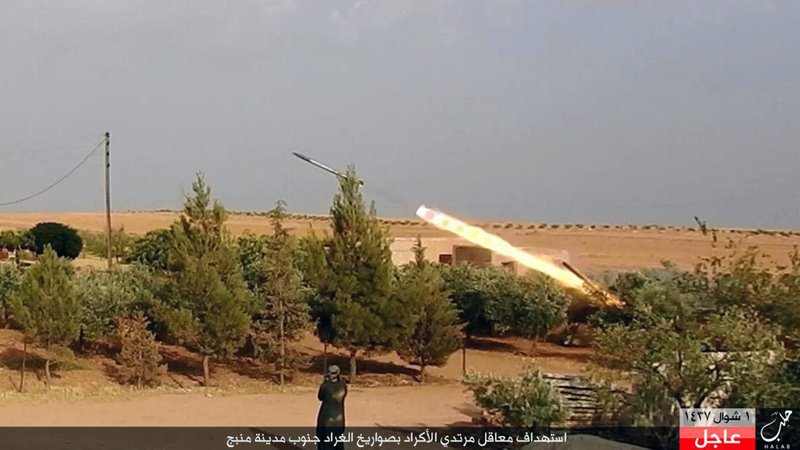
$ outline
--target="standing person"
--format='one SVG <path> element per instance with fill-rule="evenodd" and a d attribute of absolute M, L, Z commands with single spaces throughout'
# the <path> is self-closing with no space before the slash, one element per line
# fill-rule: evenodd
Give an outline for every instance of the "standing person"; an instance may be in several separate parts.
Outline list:
<path fill-rule="evenodd" d="M 340 368 L 335 365 L 331 365 L 328 370 L 324 380 L 319 389 L 318 394 L 318 398 L 321 402 L 320 408 L 317 419 L 317 436 L 320 441 L 318 445 L 318 450 L 337 449 L 344 449 L 344 444 L 335 445 L 335 441 L 331 442 L 325 442 L 333 434 L 334 437 L 338 437 L 344 433 L 345 427 L 345 415 L 344 402 L 347 395 L 347 383 L 340 375 Z"/>

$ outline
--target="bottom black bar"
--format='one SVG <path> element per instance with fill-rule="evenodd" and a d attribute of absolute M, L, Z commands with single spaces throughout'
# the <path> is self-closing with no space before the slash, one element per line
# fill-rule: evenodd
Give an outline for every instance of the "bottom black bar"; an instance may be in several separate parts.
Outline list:
<path fill-rule="evenodd" d="M 50 428 L 24 427 L 0 427 L 0 449 L 60 450 L 67 449 L 98 450 L 103 449 L 132 450 L 221 450 L 276 449 L 280 450 L 381 448 L 386 449 L 505 449 L 621 449 L 645 448 L 650 449 L 678 449 L 678 428 L 556 428 L 530 431 L 505 428 L 489 428 L 471 427 L 459 428 L 377 427 L 347 428 L 344 433 L 337 436 L 331 434 L 318 436 L 315 428 L 255 426 L 251 427 L 85 427 L 54 427 Z"/>

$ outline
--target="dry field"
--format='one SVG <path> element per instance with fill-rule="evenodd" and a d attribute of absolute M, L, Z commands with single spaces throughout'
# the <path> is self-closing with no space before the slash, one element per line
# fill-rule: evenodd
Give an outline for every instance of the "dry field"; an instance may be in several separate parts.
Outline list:
<path fill-rule="evenodd" d="M 563 225 L 556 229 L 551 226 L 544 228 L 537 224 L 493 223 L 482 225 L 488 230 L 505 238 L 514 245 L 566 250 L 577 267 L 586 272 L 620 269 L 632 269 L 658 266 L 662 260 L 669 260 L 685 268 L 691 267 L 699 257 L 724 254 L 729 238 L 742 247 L 757 245 L 762 252 L 771 256 L 780 264 L 786 264 L 793 247 L 800 244 L 800 236 L 790 233 L 768 233 L 738 230 L 722 230 L 717 233 L 718 242 L 715 247 L 710 235 L 705 237 L 698 231 L 666 227 L 610 228 L 585 226 L 566 229 Z M 106 225 L 103 213 L 0 213 L 0 229 L 28 227 L 42 221 L 54 221 L 66 223 L 78 229 L 102 231 Z M 123 226 L 127 232 L 142 234 L 153 229 L 168 227 L 177 217 L 177 213 L 161 212 L 126 212 L 113 214 L 114 227 Z M 443 232 L 414 219 L 385 219 L 393 237 L 450 237 Z M 248 230 L 258 233 L 268 233 L 272 231 L 268 219 L 262 216 L 232 214 L 227 222 L 231 232 L 236 235 Z M 324 216 L 291 219 L 288 224 L 295 234 L 304 235 L 313 230 L 324 232 L 329 224 Z"/>

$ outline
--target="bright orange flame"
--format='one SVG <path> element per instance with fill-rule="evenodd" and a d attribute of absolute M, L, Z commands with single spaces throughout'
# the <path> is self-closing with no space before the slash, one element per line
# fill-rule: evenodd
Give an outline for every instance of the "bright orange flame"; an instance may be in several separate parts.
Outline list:
<path fill-rule="evenodd" d="M 478 227 L 471 226 L 446 214 L 428 208 L 423 205 L 416 211 L 419 217 L 440 229 L 453 233 L 474 244 L 510 258 L 529 268 L 550 276 L 563 285 L 588 294 L 589 290 L 583 280 L 572 272 L 561 267 L 548 260 L 526 252 L 513 246 L 498 236 L 493 235 Z"/>

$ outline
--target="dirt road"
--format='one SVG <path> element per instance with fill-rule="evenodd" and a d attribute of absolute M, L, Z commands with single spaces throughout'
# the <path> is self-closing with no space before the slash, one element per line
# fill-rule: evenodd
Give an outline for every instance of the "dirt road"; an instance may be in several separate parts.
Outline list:
<path fill-rule="evenodd" d="M 20 405 L 0 406 L 0 425 L 5 426 L 272 426 L 314 426 L 319 405 L 315 390 L 309 388 L 288 393 L 210 397 L 200 394 L 172 394 L 118 401 L 87 400 Z M 407 387 L 352 388 L 346 401 L 347 423 L 351 426 L 372 426 L 381 425 L 404 426 L 442 426 L 471 420 L 470 415 L 477 412 L 468 395 L 460 385 Z"/>

